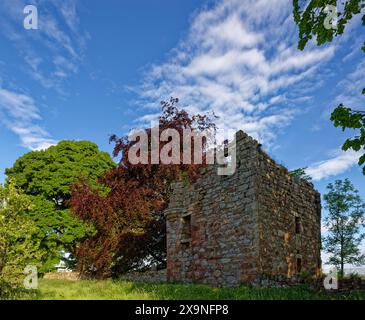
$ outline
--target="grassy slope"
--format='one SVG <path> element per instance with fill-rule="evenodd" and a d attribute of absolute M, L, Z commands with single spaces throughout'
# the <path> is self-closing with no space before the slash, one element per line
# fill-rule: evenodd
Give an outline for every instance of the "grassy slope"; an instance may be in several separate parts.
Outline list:
<path fill-rule="evenodd" d="M 39 282 L 39 292 L 33 296 L 34 299 L 55 300 L 66 299 L 70 300 L 79 299 L 97 300 L 102 299 L 133 299 L 137 300 L 148 299 L 220 299 L 235 299 L 242 300 L 265 299 L 365 299 L 365 292 L 348 294 L 330 294 L 314 292 L 305 287 L 289 288 L 263 288 L 257 289 L 245 287 L 229 288 L 217 288 L 201 285 L 161 284 L 151 284 L 109 280 L 103 281 L 77 281 L 55 280 L 47 280 L 41 279 Z"/>

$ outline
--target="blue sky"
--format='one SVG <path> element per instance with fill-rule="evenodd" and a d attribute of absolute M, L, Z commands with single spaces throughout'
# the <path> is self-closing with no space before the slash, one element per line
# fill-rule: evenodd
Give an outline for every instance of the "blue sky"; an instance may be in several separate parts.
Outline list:
<path fill-rule="evenodd" d="M 212 110 L 220 117 L 218 125 L 232 131 L 242 129 L 258 139 L 276 160 L 290 168 L 308 166 L 319 191 L 332 179 L 349 177 L 360 190 L 363 179 L 360 168 L 356 164 L 357 154 L 341 152 L 340 147 L 345 137 L 351 135 L 333 127 L 328 117 L 334 106 L 343 101 L 353 108 L 361 108 L 360 90 L 364 80 L 365 60 L 360 51 L 363 31 L 358 18 L 351 24 L 343 37 L 323 47 L 308 46 L 303 53 L 296 49 L 297 30 L 292 21 L 290 3 L 284 0 L 236 1 L 159 0 L 149 1 L 110 1 L 102 6 L 99 1 L 84 2 L 71 0 L 37 1 L 5 0 L 0 3 L 0 147 L 2 151 L 0 171 L 12 164 L 17 157 L 30 150 L 44 147 L 63 139 L 86 139 L 96 142 L 102 150 L 111 151 L 107 136 L 113 133 L 124 134 L 131 128 L 141 125 L 159 112 L 159 100 L 175 96 L 180 98 L 182 107 L 187 107 L 193 112 L 206 112 Z M 26 4 L 35 4 L 39 12 L 39 30 L 25 30 L 23 26 L 23 9 Z"/>
<path fill-rule="evenodd" d="M 323 193 L 327 184 L 335 179 L 350 178 L 365 199 L 364 178 L 357 163 L 358 154 L 341 152 L 341 144 L 352 132 L 343 133 L 329 121 L 330 111 L 341 102 L 346 102 L 349 107 L 362 109 L 360 91 L 364 84 L 365 56 L 360 50 L 364 32 L 359 17 L 348 26 L 344 36 L 325 46 L 310 45 L 302 52 L 296 49 L 297 31 L 292 19 L 291 0 L 225 0 L 217 1 L 183 0 L 135 0 L 83 1 L 63 0 L 45 1 L 2 0 L 0 6 L 0 180 L 4 179 L 3 171 L 28 150 L 43 148 L 64 139 L 84 139 L 96 142 L 102 150 L 112 151 L 107 139 L 112 132 L 121 135 L 153 118 L 159 111 L 159 101 L 173 96 L 180 98 L 182 106 L 193 112 L 205 112 L 213 110 L 219 116 L 218 125 L 230 132 L 242 129 L 259 140 L 274 159 L 291 169 L 299 167 L 309 167 L 308 171 L 313 177 L 316 188 Z M 39 30 L 25 30 L 23 26 L 23 9 L 26 4 L 36 4 L 39 16 Z"/>

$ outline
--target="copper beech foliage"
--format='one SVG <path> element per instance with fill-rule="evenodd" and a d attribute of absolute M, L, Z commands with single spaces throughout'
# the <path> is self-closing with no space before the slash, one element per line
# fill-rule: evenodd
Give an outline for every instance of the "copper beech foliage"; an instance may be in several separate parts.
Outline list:
<path fill-rule="evenodd" d="M 113 155 L 121 157 L 119 165 L 100 178 L 99 183 L 109 189 L 106 195 L 83 182 L 74 185 L 70 202 L 73 212 L 84 221 L 90 222 L 95 226 L 96 232 L 94 236 L 86 239 L 80 243 L 77 249 L 78 269 L 84 274 L 99 278 L 117 275 L 132 269 L 143 269 L 151 266 L 164 267 L 166 258 L 166 251 L 165 222 L 162 211 L 167 207 L 173 181 L 184 179 L 188 184 L 198 177 L 200 170 L 204 165 L 204 157 L 207 147 L 207 141 L 203 140 L 203 164 L 195 164 L 187 165 L 182 163 L 173 165 L 155 164 L 131 164 L 128 160 L 128 150 L 138 141 L 130 141 L 127 136 L 120 138 L 113 134 L 110 140 L 115 144 Z M 161 102 L 162 112 L 158 123 L 160 132 L 171 127 L 180 133 L 180 155 L 182 160 L 182 130 L 189 128 L 195 131 L 216 130 L 213 120 L 216 116 L 200 115 L 191 116 L 185 111 L 177 108 L 178 99 L 172 98 L 166 102 Z M 147 127 L 146 132 L 151 142 L 151 129 Z M 160 142 L 159 152 L 163 147 L 167 142 Z M 151 143 L 149 143 L 149 154 L 151 151 Z M 192 154 L 194 150 L 192 137 Z"/>

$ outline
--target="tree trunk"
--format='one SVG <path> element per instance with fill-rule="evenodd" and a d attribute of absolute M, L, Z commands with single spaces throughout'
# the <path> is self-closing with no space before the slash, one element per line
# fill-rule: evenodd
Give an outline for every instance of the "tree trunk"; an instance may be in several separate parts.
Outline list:
<path fill-rule="evenodd" d="M 341 279 L 345 278 L 344 277 L 344 251 L 343 249 L 344 245 L 344 241 L 342 236 L 341 239 L 341 250 L 340 257 L 341 263 L 340 261 L 341 265 L 340 274 Z"/>

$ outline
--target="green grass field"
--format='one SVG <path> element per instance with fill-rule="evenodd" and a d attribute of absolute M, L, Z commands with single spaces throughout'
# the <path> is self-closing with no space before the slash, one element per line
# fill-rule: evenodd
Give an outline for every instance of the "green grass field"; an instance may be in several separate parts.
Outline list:
<path fill-rule="evenodd" d="M 51 300 L 108 300 L 133 299 L 138 300 L 142 299 L 147 300 L 161 299 L 178 300 L 191 299 L 195 300 L 202 299 L 215 299 L 222 300 L 226 299 L 243 300 L 284 300 L 297 299 L 301 300 L 326 299 L 365 299 L 365 292 L 339 293 L 335 293 L 315 292 L 304 286 L 289 288 L 251 288 L 242 286 L 234 288 L 217 288 L 205 285 L 159 284 L 150 284 L 134 282 L 105 280 L 103 281 L 86 281 L 50 280 L 40 279 L 38 291 L 24 297 L 26 299 Z"/>

